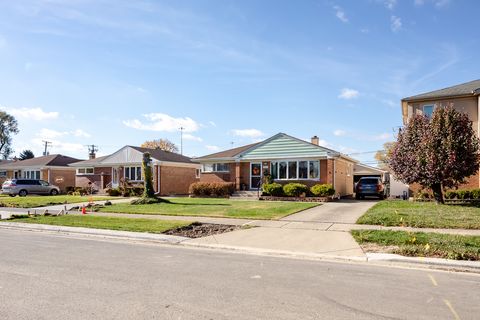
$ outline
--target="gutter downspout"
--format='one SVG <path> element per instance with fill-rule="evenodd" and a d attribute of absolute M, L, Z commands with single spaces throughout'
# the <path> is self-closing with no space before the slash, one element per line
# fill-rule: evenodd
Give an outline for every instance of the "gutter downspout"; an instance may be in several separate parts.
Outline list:
<path fill-rule="evenodd" d="M 333 187 L 335 191 L 336 189 L 336 183 L 335 185 L 336 177 L 336 161 L 334 160 L 336 160 L 334 157 L 333 162 Z"/>

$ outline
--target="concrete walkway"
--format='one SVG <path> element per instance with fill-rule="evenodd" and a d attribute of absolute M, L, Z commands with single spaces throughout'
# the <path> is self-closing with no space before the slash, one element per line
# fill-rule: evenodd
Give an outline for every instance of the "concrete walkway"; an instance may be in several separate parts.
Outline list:
<path fill-rule="evenodd" d="M 287 221 L 322 222 L 339 223 L 355 223 L 359 217 L 363 215 L 370 208 L 377 203 L 377 201 L 353 200 L 342 199 L 342 200 L 335 202 L 328 202 L 316 207 L 294 214 L 292 214 L 280 220 Z"/>

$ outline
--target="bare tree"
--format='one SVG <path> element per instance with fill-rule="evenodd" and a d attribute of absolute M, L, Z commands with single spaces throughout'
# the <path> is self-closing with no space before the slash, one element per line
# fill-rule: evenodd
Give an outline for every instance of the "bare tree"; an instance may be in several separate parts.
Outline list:
<path fill-rule="evenodd" d="M 153 140 L 147 141 L 142 144 L 141 147 L 153 149 L 159 149 L 165 151 L 176 153 L 178 153 L 179 150 L 177 146 L 172 142 L 167 139 L 155 139 Z"/>

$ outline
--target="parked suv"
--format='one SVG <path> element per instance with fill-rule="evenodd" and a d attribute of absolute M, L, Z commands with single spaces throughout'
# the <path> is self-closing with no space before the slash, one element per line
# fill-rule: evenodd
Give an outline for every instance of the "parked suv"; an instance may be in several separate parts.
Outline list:
<path fill-rule="evenodd" d="M 2 193 L 7 194 L 13 197 L 17 195 L 24 197 L 29 194 L 50 195 L 59 195 L 60 191 L 59 187 L 52 185 L 47 182 L 43 180 L 33 179 L 11 179 L 4 182 L 2 186 Z"/>
<path fill-rule="evenodd" d="M 382 182 L 381 178 L 375 177 L 362 177 L 357 183 L 355 189 L 356 199 L 363 199 L 367 196 L 374 196 L 383 199 L 386 197 L 386 188 Z"/>

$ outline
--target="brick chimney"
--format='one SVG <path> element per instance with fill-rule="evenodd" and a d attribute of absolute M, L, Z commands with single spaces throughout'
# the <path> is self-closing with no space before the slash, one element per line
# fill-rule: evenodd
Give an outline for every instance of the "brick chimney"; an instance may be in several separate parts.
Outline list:
<path fill-rule="evenodd" d="M 319 137 L 315 135 L 315 137 L 314 135 L 311 139 L 311 143 L 315 145 L 319 145 Z"/>
<path fill-rule="evenodd" d="M 89 153 L 89 160 L 95 159 L 96 158 L 96 154 L 95 150 L 91 150 Z"/>

